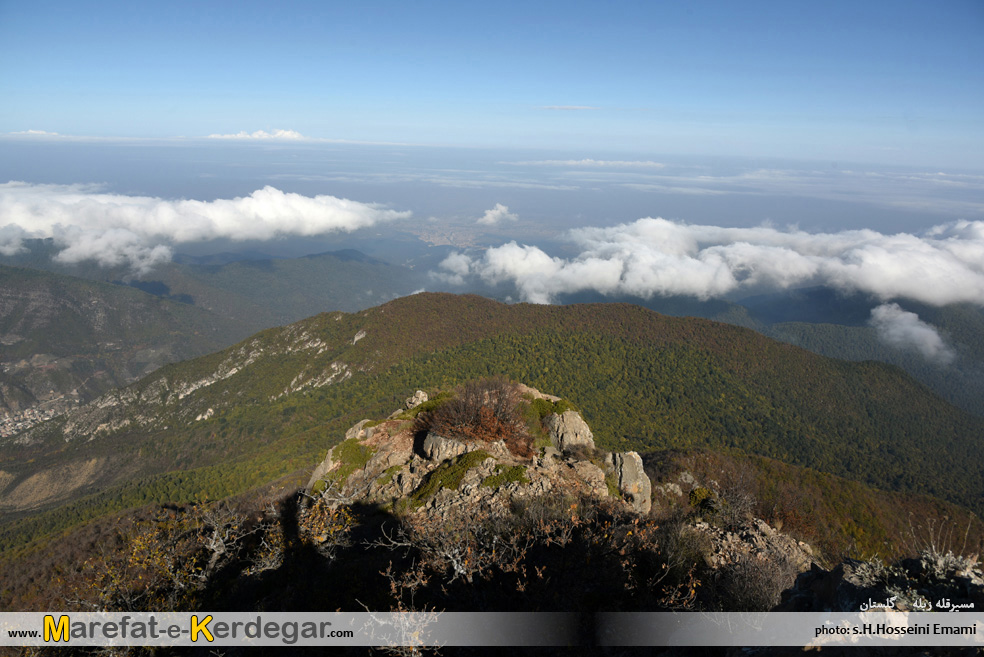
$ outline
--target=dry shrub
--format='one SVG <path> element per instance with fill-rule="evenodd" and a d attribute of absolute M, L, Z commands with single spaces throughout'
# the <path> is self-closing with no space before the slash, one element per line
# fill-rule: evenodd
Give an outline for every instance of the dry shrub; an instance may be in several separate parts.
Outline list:
<path fill-rule="evenodd" d="M 616 505 L 599 505 L 595 499 L 546 496 L 519 501 L 508 516 L 482 508 L 452 508 L 443 516 L 419 514 L 405 517 L 372 546 L 403 552 L 402 567 L 383 574 L 390 579 L 400 609 L 423 602 L 444 607 L 492 610 L 525 608 L 536 609 L 580 609 L 603 602 L 615 609 L 683 610 L 693 608 L 698 585 L 692 564 L 677 563 L 676 555 L 668 555 L 663 548 L 661 527 L 654 519 L 637 516 Z"/>
<path fill-rule="evenodd" d="M 301 512 L 298 517 L 298 531 L 303 540 L 314 546 L 326 558 L 333 559 L 341 548 L 347 547 L 350 543 L 350 534 L 356 523 L 355 517 L 348 507 L 333 503 L 326 498 L 322 497 L 315 502 L 311 507 Z"/>
<path fill-rule="evenodd" d="M 718 609 L 729 611 L 760 612 L 769 611 L 779 604 L 782 592 L 793 585 L 798 574 L 795 564 L 785 555 L 772 553 L 760 559 L 750 555 L 725 569 L 716 589 Z"/>
<path fill-rule="evenodd" d="M 757 506 L 757 494 L 758 485 L 754 470 L 746 463 L 736 463 L 724 468 L 720 475 L 720 496 L 723 502 L 719 514 L 719 521 L 726 529 L 734 529 L 750 518 L 756 516 Z"/>
<path fill-rule="evenodd" d="M 528 433 L 520 408 L 521 397 L 516 386 L 502 376 L 465 383 L 457 389 L 455 395 L 432 411 L 418 416 L 418 430 L 425 429 L 447 437 L 468 441 L 492 442 L 503 440 L 511 453 L 523 458 L 531 458 L 534 454 L 532 448 L 532 438 Z"/>
<path fill-rule="evenodd" d="M 202 595 L 218 580 L 220 571 L 230 567 L 250 573 L 276 568 L 283 560 L 283 541 L 276 523 L 270 517 L 249 518 L 240 510 L 225 502 L 202 502 L 184 507 L 159 508 L 150 519 L 134 519 L 117 527 L 114 540 L 104 542 L 95 554 L 82 563 L 68 584 L 70 592 L 65 602 L 71 607 L 83 610 L 124 611 L 173 611 L 194 608 Z"/>

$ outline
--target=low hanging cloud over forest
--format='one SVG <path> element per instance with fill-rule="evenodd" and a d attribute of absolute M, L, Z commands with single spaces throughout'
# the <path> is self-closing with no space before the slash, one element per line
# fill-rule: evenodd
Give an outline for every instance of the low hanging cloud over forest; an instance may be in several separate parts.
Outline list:
<path fill-rule="evenodd" d="M 479 254 L 453 253 L 441 265 L 444 280 L 463 282 L 474 276 L 492 284 L 513 283 L 524 301 L 549 304 L 562 294 L 591 290 L 608 295 L 630 295 L 642 297 L 686 295 L 706 300 L 741 293 L 766 292 L 810 285 L 824 285 L 848 292 L 867 293 L 883 301 L 904 297 L 935 305 L 965 302 L 984 304 L 984 222 L 960 221 L 937 226 L 921 234 L 884 234 L 870 229 L 811 234 L 794 228 L 782 230 L 770 226 L 736 228 L 678 223 L 659 218 L 646 218 L 613 227 L 587 227 L 569 231 L 565 237 L 578 252 L 574 257 L 553 257 L 538 247 L 511 242 Z"/>
<path fill-rule="evenodd" d="M 235 240 L 266 240 L 284 236 L 310 236 L 336 232 L 348 232 L 379 223 L 410 217 L 410 213 L 391 210 L 377 204 L 370 204 L 324 195 L 309 197 L 266 186 L 247 196 L 213 201 L 177 200 L 105 193 L 99 186 L 10 183 L 0 184 L 0 254 L 11 255 L 21 250 L 23 240 L 29 238 L 53 238 L 61 249 L 56 259 L 68 263 L 92 260 L 104 266 L 129 266 L 137 273 L 144 273 L 172 257 L 171 245 L 223 238 Z"/>
<path fill-rule="evenodd" d="M 927 360 L 944 365 L 951 363 L 955 357 L 955 353 L 947 344 L 934 327 L 920 320 L 917 314 L 903 310 L 897 303 L 888 303 L 872 309 L 869 324 L 875 328 L 881 340 L 890 345 L 904 349 L 914 349 Z"/>

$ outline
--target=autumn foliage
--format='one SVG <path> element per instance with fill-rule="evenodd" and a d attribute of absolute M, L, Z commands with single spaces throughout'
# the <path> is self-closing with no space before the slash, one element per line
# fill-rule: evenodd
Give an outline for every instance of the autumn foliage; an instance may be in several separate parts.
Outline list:
<path fill-rule="evenodd" d="M 503 377 L 496 377 L 466 383 L 459 387 L 453 396 L 429 412 L 418 416 L 417 429 L 432 431 L 441 435 L 466 441 L 491 442 L 502 440 L 511 453 L 523 458 L 531 458 L 533 454 L 531 437 L 519 406 L 524 402 L 518 391 L 517 386 Z"/>

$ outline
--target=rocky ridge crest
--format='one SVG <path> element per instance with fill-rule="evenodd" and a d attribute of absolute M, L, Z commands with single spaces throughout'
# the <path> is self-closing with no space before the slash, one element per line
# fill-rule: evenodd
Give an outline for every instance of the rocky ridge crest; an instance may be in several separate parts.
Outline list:
<path fill-rule="evenodd" d="M 631 512 L 645 516 L 654 509 L 687 506 L 687 492 L 701 487 L 691 474 L 683 472 L 678 479 L 654 487 L 637 452 L 605 452 L 595 447 L 591 429 L 576 409 L 545 415 L 542 423 L 548 430 L 549 442 L 539 447 L 532 458 L 523 459 L 510 452 L 503 441 L 481 442 L 463 440 L 431 431 L 415 433 L 415 424 L 407 418 L 429 401 L 426 393 L 418 390 L 402 407 L 384 421 L 363 420 L 351 427 L 313 472 L 304 491 L 311 498 L 323 498 L 338 504 L 367 503 L 432 517 L 439 520 L 472 510 L 492 515 L 506 515 L 513 508 L 541 496 L 585 497 L 616 504 Z M 778 590 L 789 586 L 798 573 L 808 572 L 817 560 L 810 546 L 776 530 L 763 520 L 749 517 L 726 529 L 698 519 L 680 530 L 704 546 L 703 562 L 710 571 L 723 571 L 750 563 L 769 568 L 781 563 L 783 583 Z M 556 405 L 561 399 L 520 384 L 519 391 L 529 400 L 541 399 Z"/>
<path fill-rule="evenodd" d="M 382 422 L 364 419 L 346 431 L 345 439 L 332 449 L 314 471 L 305 489 L 310 496 L 324 496 L 346 503 L 361 501 L 385 506 L 403 504 L 412 512 L 443 516 L 453 508 L 482 508 L 494 513 L 507 513 L 512 503 L 549 494 L 573 494 L 612 499 L 643 515 L 651 509 L 651 482 L 643 469 L 641 457 L 636 452 L 610 453 L 596 449 L 590 429 L 577 410 L 568 410 L 547 415 L 543 423 L 549 430 L 549 444 L 541 446 L 530 459 L 515 455 L 502 440 L 486 442 L 444 436 L 434 431 L 415 431 L 413 411 L 429 400 L 425 392 L 417 391 L 404 406 Z M 541 399 L 553 403 L 561 399 L 522 385 L 519 391 L 529 399 Z"/>

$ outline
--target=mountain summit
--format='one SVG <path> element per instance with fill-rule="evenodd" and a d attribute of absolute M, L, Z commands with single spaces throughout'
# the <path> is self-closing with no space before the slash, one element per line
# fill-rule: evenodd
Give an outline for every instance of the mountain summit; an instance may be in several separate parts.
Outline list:
<path fill-rule="evenodd" d="M 647 514 L 651 507 L 651 485 L 638 452 L 613 453 L 596 449 L 590 428 L 568 402 L 523 385 L 512 384 L 501 378 L 466 384 L 454 396 L 445 394 L 430 401 L 422 390 L 407 399 L 406 408 L 381 421 L 362 420 L 346 432 L 344 441 L 333 448 L 313 473 L 305 490 L 311 495 L 346 501 L 358 500 L 390 507 L 397 506 L 446 517 L 450 505 L 485 509 L 494 514 L 507 513 L 512 505 L 550 493 L 611 498 L 637 513 Z"/>

